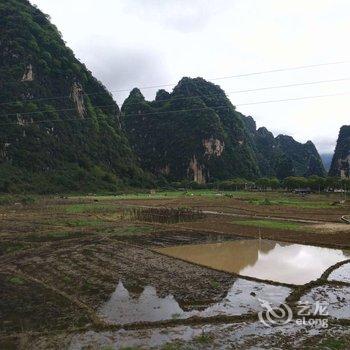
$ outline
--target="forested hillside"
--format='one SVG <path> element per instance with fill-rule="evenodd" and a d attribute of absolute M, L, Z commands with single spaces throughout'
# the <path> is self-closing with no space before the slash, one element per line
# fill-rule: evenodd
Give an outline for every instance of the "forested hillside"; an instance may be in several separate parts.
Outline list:
<path fill-rule="evenodd" d="M 7 0 L 0 2 L 0 141 L 0 191 L 15 191 L 21 189 L 31 189 L 37 191 L 74 190 L 92 190 L 100 188 L 113 189 L 122 183 L 139 184 L 143 177 L 143 173 L 137 164 L 136 159 L 120 126 L 118 107 L 109 93 L 100 82 L 96 80 L 83 64 L 76 59 L 73 53 L 65 44 L 59 32 L 46 15 L 25 0 Z"/>
<path fill-rule="evenodd" d="M 256 129 L 255 121 L 251 117 L 247 117 L 237 111 L 220 87 L 200 78 L 193 79 L 183 78 L 170 94 L 163 90 L 159 91 L 154 101 L 148 102 L 138 89 L 134 89 L 122 107 L 122 122 L 128 134 L 130 141 L 139 157 L 144 168 L 158 175 L 162 175 L 166 178 L 175 181 L 186 178 L 201 183 L 238 177 L 250 179 L 265 176 L 284 178 L 290 176 L 324 175 L 325 171 L 318 152 L 311 141 L 303 145 L 288 136 L 280 135 L 276 138 L 265 128 Z"/>
<path fill-rule="evenodd" d="M 336 176 L 344 178 L 350 178 L 350 125 L 341 127 L 338 138 L 334 155 L 332 160 L 331 167 L 329 172 L 330 176 Z"/>
<path fill-rule="evenodd" d="M 237 176 L 254 177 L 259 176 L 259 169 L 242 119 L 220 88 L 202 79 L 195 79 L 183 78 L 170 95 L 161 89 L 158 93 L 154 102 L 146 102 L 139 90 L 134 89 L 122 107 L 123 117 L 123 123 L 128 133 L 130 141 L 141 160 L 143 166 L 154 173 L 163 175 L 172 180 L 191 178 L 200 183 L 204 183 L 210 179 L 223 179 Z"/>
<path fill-rule="evenodd" d="M 314 145 L 310 141 L 305 144 L 299 143 L 289 136 L 281 135 L 275 138 L 265 127 L 257 129 L 254 119 L 239 113 L 220 87 L 201 78 L 183 78 L 170 94 L 161 89 L 153 102 L 146 101 L 139 89 L 134 89 L 124 103 L 121 112 L 108 91 L 74 55 L 64 42 L 59 32 L 48 17 L 26 0 L 9 0 L 0 4 L 1 31 L 0 49 L 0 192 L 30 190 L 38 192 L 115 190 L 125 185 L 141 186 L 150 182 L 149 171 L 164 181 L 192 180 L 201 183 L 236 178 L 256 179 L 262 176 L 284 178 L 290 176 L 324 175 L 323 164 Z"/>

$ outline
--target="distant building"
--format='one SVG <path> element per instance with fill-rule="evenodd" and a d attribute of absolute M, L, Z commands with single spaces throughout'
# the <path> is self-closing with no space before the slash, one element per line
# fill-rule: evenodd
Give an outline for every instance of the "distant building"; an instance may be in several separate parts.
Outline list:
<path fill-rule="evenodd" d="M 311 193 L 311 189 L 309 188 L 297 188 L 299 189 L 295 189 L 294 188 L 293 193 L 303 195 L 309 194 Z"/>

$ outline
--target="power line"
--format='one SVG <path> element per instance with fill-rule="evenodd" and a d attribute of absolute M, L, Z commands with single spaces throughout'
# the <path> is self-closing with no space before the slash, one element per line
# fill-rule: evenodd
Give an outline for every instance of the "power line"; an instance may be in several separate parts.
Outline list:
<path fill-rule="evenodd" d="M 350 92 L 344 92 L 346 93 L 341 93 L 327 94 L 321 95 L 307 96 L 303 97 L 291 98 L 276 100 L 271 100 L 255 102 L 238 104 L 235 106 L 242 106 L 251 105 L 262 104 L 273 103 L 284 102 L 310 99 L 318 98 L 331 97 L 349 95 L 350 93 Z"/>
<path fill-rule="evenodd" d="M 228 79 L 244 77 L 265 74 L 281 72 L 288 71 L 299 70 L 317 67 L 333 65 L 344 64 L 350 63 L 350 60 L 346 60 L 342 61 L 332 62 L 307 65 L 297 66 L 293 67 L 281 68 L 269 70 L 247 73 L 235 75 L 220 77 L 209 78 L 208 81 L 224 80 Z M 95 92 L 84 94 L 88 96 L 108 93 L 109 92 L 127 92 L 132 91 L 133 87 L 130 88 L 114 90 L 106 90 L 106 92 Z M 170 87 L 178 84 L 176 83 L 171 83 L 167 84 L 155 85 L 139 87 L 140 90 L 151 89 L 155 88 Z M 42 100 L 48 100 L 64 98 L 69 98 L 69 95 L 63 95 L 59 96 L 47 98 L 43 98 L 33 99 L 29 101 Z M 25 81 L 24 82 L 20 81 L 14 81 L 12 82 L 2 82 L 2 84 L 14 83 L 18 84 L 29 83 Z M 0 104 L 1 105 L 15 103 L 17 102 L 6 102 Z M 25 99 L 21 101 L 26 101 Z"/>
<path fill-rule="evenodd" d="M 261 71 L 255 72 L 236 75 L 209 79 L 210 80 L 228 79 L 233 78 L 237 78 L 256 75 L 272 73 L 288 71 L 306 69 L 316 67 L 326 66 L 330 65 L 334 65 L 350 63 L 350 60 L 346 60 L 342 61 L 334 62 L 323 63 L 308 65 L 297 66 L 293 67 L 281 68 L 270 70 Z"/>
<path fill-rule="evenodd" d="M 325 80 L 314 81 L 310 82 L 306 82 L 291 84 L 273 86 L 242 90 L 237 90 L 231 91 L 226 93 L 227 95 L 232 94 L 244 93 L 249 92 L 267 90 L 277 89 L 282 88 L 286 88 L 298 86 L 312 85 L 328 83 L 344 81 L 349 81 L 350 77 L 348 78 L 344 78 Z M 64 111 L 68 111 L 75 110 L 75 108 L 69 108 L 65 109 L 58 109 L 49 111 L 45 110 L 38 111 L 32 112 L 20 112 L 14 113 L 4 114 L 1 116 L 17 116 L 18 114 L 25 115 L 53 112 Z M 212 97 L 217 94 L 205 94 L 203 95 L 197 95 L 182 97 L 163 99 L 162 102 L 166 101 L 183 100 L 190 99 L 198 97 Z M 108 105 L 92 106 L 98 108 L 106 107 L 115 106 L 113 103 Z M 27 101 L 31 102 L 36 100 L 35 99 L 29 100 Z M 88 93 L 83 95 L 89 95 Z"/>
<path fill-rule="evenodd" d="M 311 85 L 312 85 L 335 82 L 348 81 L 350 80 L 350 77 L 346 78 L 341 78 L 337 79 L 323 80 L 307 82 L 288 84 L 284 85 L 280 85 L 265 87 L 257 88 L 253 89 L 239 90 L 232 91 L 227 93 L 228 94 L 242 93 L 266 90 L 270 90 L 280 88 L 284 88 L 300 86 Z"/>
<path fill-rule="evenodd" d="M 274 103 L 285 102 L 308 99 L 318 98 L 333 97 L 338 96 L 349 95 L 350 92 L 343 92 L 345 93 L 340 93 L 320 95 L 293 98 L 274 100 L 270 100 L 247 103 L 238 104 L 235 106 L 241 106 L 261 104 Z M 230 109 L 230 107 L 226 105 L 210 107 L 184 109 L 180 110 L 170 111 L 165 111 L 142 113 L 127 114 L 127 116 L 140 116 L 156 114 L 165 114 L 178 113 L 192 111 L 212 110 L 219 109 L 226 109 L 224 108 Z M 30 122 L 29 126 L 30 125 L 42 123 L 47 122 L 59 122 L 72 121 L 81 122 L 91 120 L 102 119 L 100 118 L 91 118 L 77 119 L 75 115 L 75 117 L 71 119 L 50 119 Z M 17 123 L 0 123 L 0 126 L 9 125 L 18 125 L 18 121 Z"/>

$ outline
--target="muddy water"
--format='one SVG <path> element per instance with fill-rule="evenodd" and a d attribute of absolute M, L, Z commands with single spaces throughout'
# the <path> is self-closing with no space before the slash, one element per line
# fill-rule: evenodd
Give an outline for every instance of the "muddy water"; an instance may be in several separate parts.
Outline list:
<path fill-rule="evenodd" d="M 330 280 L 339 281 L 343 282 L 350 283 L 350 263 L 348 263 L 341 266 L 337 269 L 333 271 L 330 275 L 328 279 Z"/>
<path fill-rule="evenodd" d="M 299 285 L 319 278 L 326 269 L 338 262 L 350 258 L 350 251 L 345 251 L 333 249 L 296 244 L 290 244 L 267 240 L 251 240 L 240 240 L 217 243 L 179 246 L 160 248 L 156 251 L 181 259 L 228 272 L 235 273 L 245 276 L 254 277 L 259 279 Z"/>
<path fill-rule="evenodd" d="M 326 314 L 332 317 L 340 319 L 350 319 L 350 310 L 349 306 L 350 294 L 350 286 L 342 286 L 323 285 L 314 288 L 307 294 L 300 299 L 303 304 L 308 303 L 315 306 L 316 301 L 326 306 Z"/>
<path fill-rule="evenodd" d="M 195 326 L 177 326 L 173 327 L 126 331 L 125 330 L 98 332 L 92 331 L 68 336 L 67 349 L 72 350 L 101 349 L 197 349 L 205 350 L 222 349 L 306 349 L 330 349 L 322 344 L 325 339 L 335 339 L 350 336 L 350 330 L 348 326 L 335 326 L 328 328 L 307 325 L 297 326 L 292 322 L 282 326 L 268 328 L 260 322 L 242 322 L 230 324 L 211 324 Z M 207 342 L 197 340 L 204 334 L 209 336 Z M 316 343 L 320 345 L 309 346 Z"/>
<path fill-rule="evenodd" d="M 226 297 L 216 303 L 211 304 L 202 310 L 198 310 L 194 307 L 189 311 L 184 311 L 176 300 L 171 294 L 165 297 L 158 297 L 155 287 L 150 286 L 146 286 L 141 294 L 137 295 L 130 293 L 124 286 L 122 282 L 119 282 L 115 291 L 107 302 L 101 306 L 98 312 L 105 320 L 111 323 L 123 324 L 146 321 L 155 321 L 175 319 L 182 318 L 180 319 L 188 318 L 192 316 L 207 317 L 221 315 L 239 315 L 261 311 L 262 309 L 259 299 L 263 299 L 269 301 L 272 306 L 277 306 L 284 302 L 286 298 L 290 293 L 290 289 L 282 286 L 276 286 L 242 279 L 238 278 L 233 284 L 227 293 Z"/>

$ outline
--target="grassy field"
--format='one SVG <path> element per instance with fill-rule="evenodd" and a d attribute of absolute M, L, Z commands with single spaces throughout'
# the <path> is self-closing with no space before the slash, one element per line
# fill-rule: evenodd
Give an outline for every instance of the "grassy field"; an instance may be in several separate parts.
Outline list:
<path fill-rule="evenodd" d="M 301 199 L 296 198 L 290 199 L 279 198 L 273 199 L 275 198 L 269 199 L 268 197 L 264 199 L 250 199 L 249 202 L 250 204 L 259 205 L 270 205 L 281 206 L 301 208 L 332 208 L 332 203 L 329 202 L 324 199 L 323 201 L 316 200 L 310 201 L 308 199 L 300 198 Z"/>
<path fill-rule="evenodd" d="M 233 223 L 237 225 L 248 226 L 263 228 L 277 229 L 286 230 L 296 230 L 305 229 L 305 225 L 300 224 L 300 223 L 284 221 L 272 220 L 234 220 Z"/>
<path fill-rule="evenodd" d="M 304 197 L 286 192 L 260 192 L 238 191 L 197 190 L 190 190 L 186 191 L 157 191 L 154 193 L 146 193 L 142 192 L 138 193 L 131 193 L 120 195 L 111 195 L 91 196 L 91 198 L 103 200 L 109 200 L 113 201 L 117 200 L 151 200 L 164 199 L 201 197 L 217 199 L 223 198 L 227 199 L 228 198 L 240 199 L 246 201 L 253 205 L 279 205 L 304 208 L 330 208 L 335 201 L 340 201 L 343 197 L 339 194 L 315 194 Z"/>

